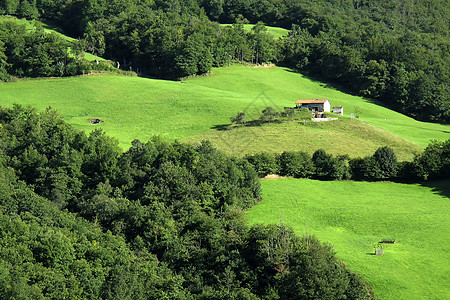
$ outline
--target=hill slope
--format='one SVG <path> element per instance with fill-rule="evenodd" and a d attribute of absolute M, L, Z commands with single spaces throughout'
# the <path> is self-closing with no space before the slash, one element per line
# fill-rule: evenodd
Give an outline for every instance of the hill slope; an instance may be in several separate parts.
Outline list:
<path fill-rule="evenodd" d="M 218 131 L 213 129 L 230 123 L 229 117 L 235 115 L 237 111 L 246 111 L 250 118 L 256 118 L 265 107 L 272 106 L 280 110 L 285 106 L 292 106 L 297 98 L 329 98 L 332 105 L 344 105 L 346 117 L 358 107 L 362 122 L 354 128 L 346 122 L 318 127 L 306 127 L 306 134 L 304 138 L 298 137 L 300 145 L 308 139 L 309 147 L 325 145 L 323 137 L 314 133 L 319 129 L 343 134 L 347 132 L 354 136 L 352 148 L 365 144 L 367 136 L 361 132 L 374 130 L 386 138 L 375 137 L 369 141 L 370 146 L 363 150 L 371 152 L 384 144 L 383 139 L 403 146 L 405 157 L 410 157 L 412 152 L 419 150 L 426 146 L 431 139 L 443 140 L 449 138 L 450 126 L 419 122 L 358 97 L 352 96 L 284 68 L 258 68 L 239 66 L 233 66 L 214 70 L 211 74 L 190 79 L 180 82 L 118 76 L 103 76 L 51 79 L 47 79 L 0 84 L 1 105 L 11 105 L 15 103 L 35 106 L 41 109 L 51 106 L 61 112 L 67 121 L 78 128 L 88 131 L 101 127 L 109 134 L 118 138 L 122 147 L 128 148 L 132 140 L 136 138 L 145 141 L 158 134 L 169 140 L 180 139 L 195 136 L 188 141 L 212 138 L 214 144 L 214 136 Z M 333 142 L 333 148 L 344 152 L 348 146 L 348 139 L 342 140 L 338 138 Z M 269 125 L 275 136 L 285 131 L 284 126 Z M 94 126 L 89 123 L 90 118 L 100 118 L 105 122 Z M 277 141 L 278 146 L 274 145 L 273 151 L 282 151 L 284 146 Z M 286 145 L 298 147 L 287 140 Z M 292 123 L 290 130 L 296 131 Z M 365 122 L 373 126 L 367 127 Z"/>
<path fill-rule="evenodd" d="M 450 212 L 449 197 L 450 193 L 448 180 L 440 182 L 430 183 L 430 186 L 412 185 L 384 182 L 371 183 L 363 182 L 325 182 L 310 180 L 285 179 L 262 181 L 263 201 L 248 211 L 247 216 L 250 223 L 279 224 L 281 212 L 284 223 L 292 226 L 298 234 L 306 232 L 317 236 L 320 240 L 329 241 L 337 252 L 337 256 L 343 259 L 351 269 L 364 276 L 373 289 L 376 297 L 380 299 L 448 299 L 450 295 L 448 283 L 450 279 L 450 256 L 446 248 L 450 243 L 450 224 L 448 216 Z M 374 248 L 381 239 L 397 239 L 397 244 L 384 244 L 384 256 L 373 256 Z"/>
<path fill-rule="evenodd" d="M 303 151 L 311 154 L 318 149 L 323 149 L 328 153 L 336 155 L 343 155 L 347 154 L 351 157 L 368 156 L 372 155 L 376 149 L 384 145 L 393 148 L 399 160 L 410 160 L 415 152 L 419 153 L 423 150 L 418 144 L 408 141 L 388 132 L 361 121 L 345 119 L 336 121 L 324 123 L 315 123 L 310 121 L 305 125 L 296 121 L 278 124 L 265 124 L 260 127 L 238 127 L 228 130 L 213 130 L 201 135 L 183 139 L 186 142 L 199 142 L 204 139 L 212 141 L 213 145 L 227 153 L 239 156 L 264 152 L 280 153 L 284 151 Z"/>

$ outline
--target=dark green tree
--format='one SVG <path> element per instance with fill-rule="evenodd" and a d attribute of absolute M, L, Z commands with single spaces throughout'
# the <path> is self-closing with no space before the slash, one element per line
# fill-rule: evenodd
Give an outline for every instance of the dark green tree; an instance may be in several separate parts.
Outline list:
<path fill-rule="evenodd" d="M 259 177 L 262 178 L 270 174 L 279 174 L 280 171 L 278 162 L 274 154 L 263 152 L 262 153 L 250 155 L 246 156 L 245 159 L 251 164 L 252 164 Z"/>
<path fill-rule="evenodd" d="M 224 0 L 204 0 L 200 3 L 205 10 L 210 19 L 216 21 L 220 18 L 223 12 L 223 10 Z"/>
<path fill-rule="evenodd" d="M 19 14 L 23 17 L 27 18 L 28 19 L 34 19 L 38 17 L 39 15 L 39 13 L 36 6 L 36 0 L 29 0 L 31 1 L 26 0 L 22 0 L 18 9 Z"/>
<path fill-rule="evenodd" d="M 0 8 L 2 12 L 2 14 L 15 15 L 16 15 L 20 5 L 20 0 L 6 0 L 1 2 L 0 4 Z"/>
<path fill-rule="evenodd" d="M 392 148 L 386 146 L 384 147 L 378 148 L 375 152 L 373 156 L 379 170 L 378 174 L 376 179 L 387 179 L 396 177 L 397 167 L 397 159 L 395 154 Z"/>
<path fill-rule="evenodd" d="M 320 179 L 331 180 L 340 180 L 347 177 L 349 173 L 347 165 L 348 157 L 342 156 L 338 158 L 333 157 L 331 154 L 327 154 L 324 149 L 320 149 L 315 151 L 312 157 L 312 161 L 314 165 L 315 169 L 315 176 Z"/>
<path fill-rule="evenodd" d="M 314 164 L 311 159 L 311 156 L 304 152 L 288 152 L 284 151 L 278 158 L 280 169 L 280 175 L 285 176 L 290 176 L 298 178 L 310 178 L 314 174 L 315 170 Z"/>
<path fill-rule="evenodd" d="M 276 49 L 274 39 L 272 35 L 268 33 L 266 28 L 263 22 L 259 22 L 254 26 L 252 28 L 250 37 L 252 42 L 253 52 L 252 57 L 253 55 L 252 62 L 257 64 L 270 62 L 274 60 L 276 56 Z"/>
<path fill-rule="evenodd" d="M 245 112 L 238 112 L 236 116 L 234 117 L 230 117 L 230 121 L 234 124 L 239 124 L 244 125 L 246 122 L 246 118 L 245 120 L 246 115 Z"/>
<path fill-rule="evenodd" d="M 268 107 L 263 110 L 259 120 L 262 123 L 270 123 L 274 121 L 275 119 L 279 114 L 278 111 L 277 113 L 273 107 Z"/>
<path fill-rule="evenodd" d="M 424 151 L 424 152 L 416 156 L 413 161 L 414 171 L 415 175 L 419 178 L 423 180 L 427 180 L 435 178 L 445 178 L 449 176 L 449 172 L 448 168 L 450 165 L 450 140 L 446 140 L 448 141 L 442 142 L 434 141 L 430 143 Z"/>

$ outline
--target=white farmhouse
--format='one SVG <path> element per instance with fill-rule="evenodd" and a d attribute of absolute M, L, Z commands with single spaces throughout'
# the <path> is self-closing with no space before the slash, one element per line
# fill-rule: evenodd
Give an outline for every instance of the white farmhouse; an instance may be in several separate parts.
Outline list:
<path fill-rule="evenodd" d="M 297 108 L 301 108 L 305 107 L 309 109 L 314 112 L 330 112 L 331 106 L 331 105 L 328 99 L 301 99 L 296 101 Z"/>

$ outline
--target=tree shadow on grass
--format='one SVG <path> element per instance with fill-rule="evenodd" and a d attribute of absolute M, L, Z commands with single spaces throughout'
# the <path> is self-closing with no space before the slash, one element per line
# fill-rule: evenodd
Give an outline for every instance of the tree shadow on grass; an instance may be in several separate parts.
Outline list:
<path fill-rule="evenodd" d="M 253 121 L 249 121 L 244 124 L 240 125 L 227 124 L 215 125 L 211 127 L 211 129 L 219 131 L 224 131 L 231 130 L 235 128 L 242 127 L 260 127 L 264 124 L 266 124 L 258 120 L 251 120 Z M 281 123 L 281 121 L 276 120 L 271 122 L 269 123 Z"/>
<path fill-rule="evenodd" d="M 292 69 L 287 69 L 286 71 L 291 73 L 298 74 L 299 74 L 313 82 L 314 82 L 318 84 L 322 87 L 331 89 L 355 96 L 360 96 L 358 93 L 342 84 L 332 80 L 328 79 L 328 80 L 319 76 L 316 76 L 312 74 L 310 74 Z"/>
<path fill-rule="evenodd" d="M 230 124 L 223 124 L 219 125 L 215 125 L 211 127 L 211 129 L 219 131 L 226 131 L 230 129 Z"/>
<path fill-rule="evenodd" d="M 450 179 L 442 179 L 444 180 L 440 180 L 425 182 L 421 185 L 432 189 L 433 193 L 449 198 L 450 198 Z"/>

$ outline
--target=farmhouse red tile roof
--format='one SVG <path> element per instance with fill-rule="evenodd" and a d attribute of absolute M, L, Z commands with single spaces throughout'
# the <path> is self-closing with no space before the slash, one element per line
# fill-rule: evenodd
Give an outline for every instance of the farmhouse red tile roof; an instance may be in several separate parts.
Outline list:
<path fill-rule="evenodd" d="M 313 104 L 320 103 L 324 103 L 329 100 L 327 99 L 300 99 L 296 101 L 296 104 L 307 104 L 311 103 Z"/>

